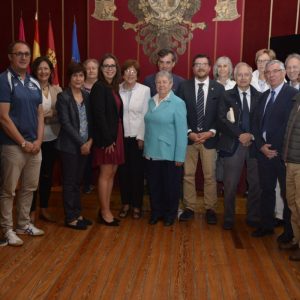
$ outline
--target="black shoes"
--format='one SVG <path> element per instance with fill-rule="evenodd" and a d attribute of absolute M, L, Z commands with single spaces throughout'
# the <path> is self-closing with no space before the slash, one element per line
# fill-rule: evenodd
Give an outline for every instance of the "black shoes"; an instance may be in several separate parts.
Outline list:
<path fill-rule="evenodd" d="M 187 208 L 182 212 L 184 213 L 181 213 L 179 217 L 179 221 L 187 221 L 193 218 L 194 216 L 194 211 L 188 208 Z"/>
<path fill-rule="evenodd" d="M 83 223 L 87 226 L 91 226 L 93 223 L 92 221 L 82 216 L 81 216 L 77 219 Z"/>
<path fill-rule="evenodd" d="M 285 232 L 282 233 L 282 234 L 277 237 L 277 242 L 280 243 L 290 243 L 288 242 L 292 241 L 293 237 L 294 236 Z"/>
<path fill-rule="evenodd" d="M 225 230 L 232 230 L 233 228 L 233 223 L 229 221 L 224 221 L 223 228 Z"/>
<path fill-rule="evenodd" d="M 166 219 L 164 222 L 164 226 L 167 227 L 172 226 L 174 224 L 175 220 L 173 219 Z"/>
<path fill-rule="evenodd" d="M 218 224 L 217 223 L 217 217 L 215 211 L 211 209 L 207 209 L 206 212 L 205 216 L 207 224 L 212 225 Z"/>
<path fill-rule="evenodd" d="M 119 220 L 115 218 L 114 217 L 113 221 L 109 222 L 105 220 L 101 214 L 99 214 L 98 217 L 98 221 L 99 223 L 107 226 L 114 227 L 119 226 Z"/>
<path fill-rule="evenodd" d="M 274 234 L 274 230 L 272 229 L 259 228 L 253 232 L 252 231 L 252 235 L 251 233 L 252 237 L 263 237 L 265 236 Z"/>
<path fill-rule="evenodd" d="M 71 223 L 65 222 L 65 226 L 76 230 L 85 230 L 87 229 L 87 225 L 83 222 L 83 220 L 78 219 L 77 218 L 76 223 L 72 224 L 72 221 Z"/>
<path fill-rule="evenodd" d="M 279 243 L 279 249 L 282 250 L 295 250 L 299 249 L 299 247 L 297 243 L 293 243 L 292 241 L 288 243 Z"/>
<path fill-rule="evenodd" d="M 260 223 L 258 221 L 246 220 L 246 224 L 250 227 L 255 228 L 259 228 L 260 227 Z"/>
<path fill-rule="evenodd" d="M 157 223 L 159 219 L 158 217 L 152 217 L 150 218 L 148 223 L 151 225 L 153 225 L 157 224 Z"/>

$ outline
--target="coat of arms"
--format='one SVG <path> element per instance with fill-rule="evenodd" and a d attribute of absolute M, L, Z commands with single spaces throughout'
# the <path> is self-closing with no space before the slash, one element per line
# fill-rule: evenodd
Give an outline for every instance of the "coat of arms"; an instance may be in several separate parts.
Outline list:
<path fill-rule="evenodd" d="M 134 24 L 125 22 L 122 27 L 125 29 L 131 29 L 137 32 L 136 40 L 143 46 L 144 53 L 149 56 L 152 62 L 156 62 L 156 55 L 159 50 L 163 48 L 171 48 L 179 54 L 183 54 L 186 49 L 186 45 L 193 37 L 192 31 L 198 28 L 201 29 L 205 29 L 207 25 L 203 22 L 199 23 L 192 23 L 191 20 L 193 16 L 200 8 L 201 4 L 201 0 L 128 0 L 128 9 L 135 15 L 138 20 L 138 22 Z"/>

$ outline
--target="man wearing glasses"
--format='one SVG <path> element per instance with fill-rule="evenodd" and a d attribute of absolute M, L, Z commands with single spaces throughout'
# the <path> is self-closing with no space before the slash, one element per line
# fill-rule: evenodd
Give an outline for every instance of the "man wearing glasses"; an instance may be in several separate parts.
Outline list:
<path fill-rule="evenodd" d="M 209 57 L 199 53 L 193 60 L 193 68 L 194 78 L 181 83 L 177 95 L 185 101 L 187 110 L 188 134 L 188 144 L 184 169 L 183 192 L 184 211 L 179 218 L 180 221 L 187 221 L 194 216 L 194 212 L 197 206 L 197 197 L 195 185 L 195 174 L 197 169 L 198 159 L 200 156 L 204 177 L 204 206 L 206 210 L 206 220 L 208 224 L 217 224 L 217 217 L 215 212 L 215 208 L 217 201 L 217 192 L 215 171 L 216 166 L 217 126 L 217 110 L 220 98 L 224 90 L 224 86 L 209 78 L 209 73 L 211 69 L 211 63 Z"/>
<path fill-rule="evenodd" d="M 17 235 L 30 235 L 35 236 L 42 235 L 45 233 L 31 224 L 29 216 L 33 193 L 37 189 L 41 159 L 40 147 L 42 142 L 44 123 L 42 104 L 42 96 L 39 83 L 26 73 L 31 57 L 30 47 L 27 43 L 20 41 L 16 41 L 9 46 L 8 57 L 10 61 L 10 67 L 0 75 L 0 122 L 1 126 L 0 135 L 0 142 L 2 146 L 0 171 L 1 175 L 0 200 L 0 223 L 5 237 L 9 245 L 14 246 L 20 246 L 24 243 Z M 13 230 L 13 202 L 17 185 L 20 179 L 18 194 L 16 201 L 17 217 L 16 226 L 16 231 Z"/>
<path fill-rule="evenodd" d="M 265 73 L 265 77 L 271 88 L 263 93 L 255 113 L 253 125 L 253 130 L 256 147 L 258 151 L 258 165 L 260 181 L 260 185 L 262 190 L 260 202 L 260 206 L 261 220 L 259 228 L 252 233 L 252 237 L 262 237 L 274 233 L 274 219 L 275 197 L 275 191 L 277 180 L 279 181 L 282 197 L 284 201 L 284 221 L 285 219 L 284 231 L 279 240 L 280 244 L 284 242 L 288 242 L 292 239 L 293 235 L 290 223 L 290 212 L 287 206 L 285 194 L 286 189 L 285 184 L 285 175 L 286 171 L 284 162 L 282 156 L 282 149 L 284 136 L 289 116 L 292 106 L 292 99 L 298 91 L 284 82 L 286 73 L 284 65 L 280 60 L 272 60 L 266 64 Z"/>
<path fill-rule="evenodd" d="M 184 79 L 176 74 L 172 73 L 172 71 L 174 67 L 177 62 L 177 56 L 175 52 L 173 50 L 169 49 L 161 49 L 157 54 L 158 57 L 157 64 L 159 71 L 167 71 L 172 74 L 173 78 L 173 85 L 172 89 L 175 94 L 177 90 L 179 85 Z M 155 79 L 156 73 L 150 75 L 145 78 L 144 83 L 144 84 L 150 88 L 151 97 L 152 97 L 157 93 L 156 88 Z"/>

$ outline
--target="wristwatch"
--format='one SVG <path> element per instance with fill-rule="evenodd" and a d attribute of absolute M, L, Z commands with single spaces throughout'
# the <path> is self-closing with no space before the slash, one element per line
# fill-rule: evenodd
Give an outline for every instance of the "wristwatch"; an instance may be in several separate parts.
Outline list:
<path fill-rule="evenodd" d="M 25 141 L 21 143 L 21 148 L 25 148 L 26 147 L 26 143 L 28 143 L 24 140 Z"/>

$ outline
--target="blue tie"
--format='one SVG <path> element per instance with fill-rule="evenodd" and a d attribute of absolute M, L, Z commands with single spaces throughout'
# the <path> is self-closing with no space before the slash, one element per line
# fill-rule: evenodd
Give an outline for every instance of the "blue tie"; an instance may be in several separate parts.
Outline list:
<path fill-rule="evenodd" d="M 271 96 L 269 100 L 265 109 L 265 110 L 262 123 L 262 132 L 266 132 L 267 131 L 270 115 L 275 98 L 275 92 L 273 89 L 271 92 Z"/>
<path fill-rule="evenodd" d="M 243 92 L 243 103 L 242 120 L 242 128 L 244 132 L 248 132 L 250 131 L 250 127 L 249 110 L 248 103 L 246 95 L 248 94 L 245 92 Z"/>
<path fill-rule="evenodd" d="M 197 130 L 200 131 L 201 131 L 203 127 L 204 117 L 204 93 L 203 89 L 204 83 L 199 83 L 198 86 L 199 86 L 197 96 L 196 108 L 197 114 Z"/>

